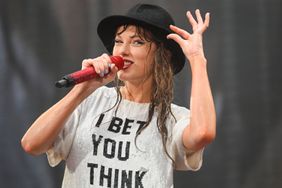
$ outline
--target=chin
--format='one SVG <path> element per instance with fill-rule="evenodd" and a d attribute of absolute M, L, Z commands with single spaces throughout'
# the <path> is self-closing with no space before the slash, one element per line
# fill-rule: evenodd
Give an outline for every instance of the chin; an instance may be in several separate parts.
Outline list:
<path fill-rule="evenodd" d="M 140 77 L 139 79 L 138 75 L 131 73 L 123 71 L 119 71 L 117 74 L 119 80 L 123 81 L 124 82 L 128 81 L 131 82 L 135 82 L 136 80 L 140 80 Z M 142 81 L 142 78 L 141 79 Z"/>
<path fill-rule="evenodd" d="M 122 70 L 118 72 L 117 75 L 119 80 L 123 81 L 127 81 L 128 79 L 128 75 L 127 77 L 126 73 Z"/>

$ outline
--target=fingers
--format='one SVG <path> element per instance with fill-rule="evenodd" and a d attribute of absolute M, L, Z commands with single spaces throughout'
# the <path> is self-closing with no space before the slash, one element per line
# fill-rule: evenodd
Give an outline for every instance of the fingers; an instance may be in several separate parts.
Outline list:
<path fill-rule="evenodd" d="M 97 65 L 99 67 L 100 73 L 99 71 L 100 77 L 103 77 L 109 73 L 110 63 L 111 61 L 108 55 L 107 54 L 103 54 L 101 57 L 101 59 Z"/>
<path fill-rule="evenodd" d="M 191 34 L 186 31 L 180 28 L 173 25 L 170 25 L 170 29 L 179 35 L 183 38 L 187 40 L 189 39 L 190 35 Z"/>
<path fill-rule="evenodd" d="M 111 68 L 110 74 L 107 76 L 111 76 L 114 75 L 118 72 L 118 68 L 114 65 L 116 64 L 109 64 L 110 66 L 110 70 Z"/>
<path fill-rule="evenodd" d="M 181 46 L 185 43 L 184 42 L 183 38 L 182 38 L 177 34 L 169 34 L 168 36 L 167 34 L 167 39 L 172 39 L 173 40 Z"/>
<path fill-rule="evenodd" d="M 209 12 L 205 14 L 205 18 L 204 21 L 202 17 L 199 9 L 196 9 L 195 13 L 196 19 L 195 21 L 195 19 L 192 15 L 190 11 L 187 11 L 187 16 L 188 20 L 190 23 L 193 29 L 193 32 L 198 32 L 196 31 L 203 32 L 208 28 L 210 20 L 210 14 Z"/>
<path fill-rule="evenodd" d="M 199 9 L 196 9 L 195 13 L 198 23 L 199 24 L 203 24 L 203 20 Z"/>
<path fill-rule="evenodd" d="M 205 15 L 205 19 L 203 20 L 199 9 L 196 9 L 195 12 L 195 19 L 192 15 L 190 11 L 187 11 L 187 16 L 188 20 L 192 26 L 193 30 L 193 34 L 191 34 L 188 32 L 180 28 L 173 25 L 170 25 L 170 29 L 176 34 L 170 34 L 166 37 L 169 39 L 172 39 L 180 45 L 182 45 L 184 44 L 184 40 L 190 40 L 191 35 L 192 35 L 195 33 L 201 34 L 206 30 L 209 25 L 210 19 L 210 13 L 206 13 Z"/>
<path fill-rule="evenodd" d="M 210 13 L 209 12 L 205 14 L 205 20 L 204 24 L 206 27 L 207 29 L 209 27 L 210 19 Z"/>
<path fill-rule="evenodd" d="M 187 14 L 186 14 L 189 21 L 193 29 L 193 31 L 197 28 L 197 24 L 198 24 L 192 15 L 190 11 L 187 11 Z"/>
<path fill-rule="evenodd" d="M 107 54 L 103 54 L 102 56 L 92 59 L 87 59 L 83 60 L 82 65 L 82 69 L 84 69 L 88 67 L 94 67 L 96 73 L 99 74 L 100 77 L 103 77 L 109 74 L 110 70 L 114 68 L 116 66 L 113 64 L 111 64 L 111 60 L 109 56 Z"/>

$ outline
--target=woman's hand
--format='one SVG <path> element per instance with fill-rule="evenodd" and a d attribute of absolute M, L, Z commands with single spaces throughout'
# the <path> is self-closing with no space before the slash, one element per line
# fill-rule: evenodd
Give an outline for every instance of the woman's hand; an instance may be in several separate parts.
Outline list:
<path fill-rule="evenodd" d="M 79 84 L 74 87 L 77 88 L 78 88 L 89 91 L 89 94 L 93 92 L 97 88 L 107 84 L 112 81 L 113 81 L 118 70 L 118 68 L 114 65 L 116 64 L 111 63 L 111 60 L 109 56 L 110 55 L 104 54 L 94 59 L 87 59 L 83 60 L 82 65 L 82 69 L 89 68 L 87 67 L 92 67 L 96 70 L 95 71 L 99 76 L 99 77 Z"/>
<path fill-rule="evenodd" d="M 215 139 L 216 133 L 216 116 L 214 104 L 208 76 L 207 71 L 207 67 L 206 65 L 207 61 L 204 54 L 203 45 L 203 34 L 209 26 L 210 17 L 209 13 L 205 13 L 205 19 L 203 20 L 199 10 L 195 10 L 196 20 L 188 10 L 187 17 L 191 25 L 192 25 L 193 33 L 190 33 L 182 29 L 175 26 L 170 26 L 171 30 L 176 32 L 168 35 L 167 38 L 173 40 L 179 44 L 190 63 L 192 75 L 192 79 L 190 101 L 190 115 L 191 117 L 189 125 L 188 124 L 183 133 L 183 143 L 188 151 L 197 151 L 204 147 Z"/>
<path fill-rule="evenodd" d="M 190 62 L 193 61 L 194 57 L 198 57 L 199 56 L 205 59 L 203 47 L 203 42 L 202 37 L 203 39 L 203 34 L 208 27 L 209 26 L 210 18 L 210 14 L 208 13 L 205 14 L 205 19 L 203 20 L 199 9 L 198 8 L 195 12 L 196 17 L 196 21 L 189 10 L 188 12 L 187 10 L 187 17 L 189 21 L 192 26 L 193 32 L 192 34 L 178 27 L 172 25 L 171 24 L 170 29 L 176 33 L 174 33 L 167 36 L 168 39 L 171 39 L 178 43 L 181 47 L 185 55 Z"/>

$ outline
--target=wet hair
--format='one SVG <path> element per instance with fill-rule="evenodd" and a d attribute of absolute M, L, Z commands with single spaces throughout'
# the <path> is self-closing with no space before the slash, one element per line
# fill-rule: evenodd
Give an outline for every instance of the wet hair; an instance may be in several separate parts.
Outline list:
<path fill-rule="evenodd" d="M 152 86 L 151 101 L 149 107 L 149 111 L 146 123 L 137 131 L 135 139 L 135 145 L 136 143 L 136 139 L 149 124 L 152 120 L 154 113 L 157 112 L 157 127 L 162 139 L 164 151 L 168 157 L 172 160 L 173 164 L 176 163 L 168 152 L 166 145 L 169 137 L 167 128 L 166 123 L 170 115 L 176 120 L 171 110 L 171 105 L 173 98 L 173 69 L 171 63 L 171 55 L 170 51 L 166 48 L 165 44 L 159 36 L 153 32 L 150 32 L 150 28 L 148 29 L 144 27 L 140 26 L 136 26 L 136 33 L 138 37 L 149 42 L 156 44 L 157 48 L 155 52 L 154 61 L 152 69 Z M 117 94 L 118 95 L 117 100 L 113 108 L 117 105 L 116 112 L 120 103 L 122 98 L 120 87 L 124 85 L 123 82 L 116 77 L 115 81 Z M 130 25 L 123 25 L 121 30 L 115 34 L 120 34 L 124 32 Z"/>

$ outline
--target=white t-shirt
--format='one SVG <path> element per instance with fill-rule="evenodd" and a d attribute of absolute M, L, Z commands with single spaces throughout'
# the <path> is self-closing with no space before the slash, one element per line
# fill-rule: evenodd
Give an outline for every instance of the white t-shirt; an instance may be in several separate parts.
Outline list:
<path fill-rule="evenodd" d="M 65 172 L 62 187 L 67 188 L 105 187 L 118 188 L 126 187 L 143 188 L 173 188 L 173 172 L 174 168 L 171 161 L 164 152 L 161 136 L 158 130 L 156 123 L 157 117 L 155 113 L 150 124 L 142 132 L 137 138 L 135 143 L 136 132 L 147 120 L 149 105 L 148 103 L 138 103 L 122 99 L 117 112 L 115 115 L 115 108 L 109 111 L 115 104 L 117 95 L 114 88 L 109 88 L 104 86 L 98 89 L 80 104 L 78 108 L 72 113 L 53 146 L 47 153 L 49 164 L 54 167 L 62 160 L 66 161 Z M 203 149 L 197 152 L 188 155 L 182 143 L 182 133 L 184 129 L 189 123 L 190 114 L 187 108 L 182 107 L 172 104 L 172 111 L 177 121 L 172 116 L 167 119 L 167 127 L 169 135 L 167 147 L 168 151 L 175 161 L 175 169 L 180 170 L 198 170 L 201 166 Z"/>

